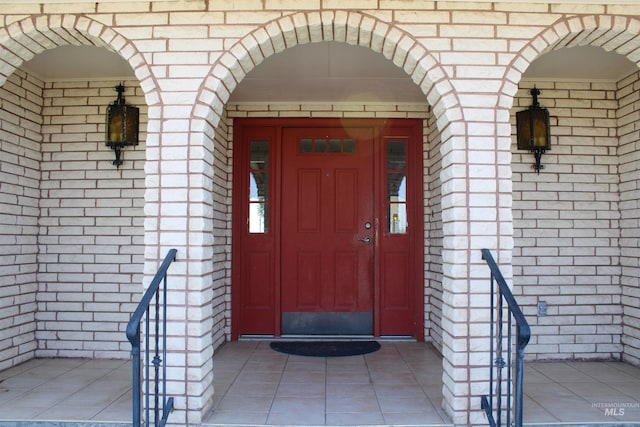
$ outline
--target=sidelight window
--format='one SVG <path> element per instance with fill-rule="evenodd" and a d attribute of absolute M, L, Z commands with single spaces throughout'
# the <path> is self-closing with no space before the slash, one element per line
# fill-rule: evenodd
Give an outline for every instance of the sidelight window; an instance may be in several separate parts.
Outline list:
<path fill-rule="evenodd" d="M 387 210 L 388 232 L 391 234 L 406 234 L 408 225 L 407 216 L 407 145 L 406 141 L 396 141 L 390 140 L 386 142 L 386 172 L 387 194 Z"/>
<path fill-rule="evenodd" d="M 256 140 L 250 142 L 249 170 L 249 233 L 264 233 L 268 232 L 269 175 L 269 141 Z"/>

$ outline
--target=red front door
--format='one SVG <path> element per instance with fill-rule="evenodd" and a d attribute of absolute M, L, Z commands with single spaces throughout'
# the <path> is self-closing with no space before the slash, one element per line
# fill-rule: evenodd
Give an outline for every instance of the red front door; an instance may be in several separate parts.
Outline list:
<path fill-rule="evenodd" d="M 373 129 L 369 128 L 287 128 L 283 130 L 282 195 L 282 274 L 282 334 L 373 334 L 373 270 L 374 238 Z"/>
<path fill-rule="evenodd" d="M 234 123 L 234 158 L 232 268 L 232 338 L 247 335 L 316 334 L 407 335 L 422 339 L 424 319 L 423 258 L 422 127 L 421 120 L 273 119 L 236 119 Z"/>

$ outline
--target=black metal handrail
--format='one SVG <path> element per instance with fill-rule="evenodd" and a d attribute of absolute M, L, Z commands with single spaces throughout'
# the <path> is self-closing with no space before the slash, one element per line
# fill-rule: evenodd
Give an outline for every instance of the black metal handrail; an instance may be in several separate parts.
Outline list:
<path fill-rule="evenodd" d="M 482 396 L 481 404 L 486 414 L 491 427 L 502 426 L 502 414 L 504 409 L 506 416 L 506 426 L 511 426 L 512 399 L 514 400 L 513 413 L 513 427 L 521 427 L 523 422 L 523 391 L 524 369 L 524 351 L 530 339 L 530 327 L 516 301 L 489 249 L 482 249 L 482 259 L 486 261 L 491 271 L 491 324 L 490 353 L 495 355 L 494 365 L 490 367 L 490 391 L 489 396 Z M 503 383 L 502 370 L 507 367 L 506 390 L 506 409 L 502 407 Z M 504 301 L 506 301 L 509 314 L 506 321 L 506 349 L 504 349 Z M 513 320 L 515 320 L 516 341 L 514 352 L 512 339 Z M 515 371 L 513 373 L 513 356 L 515 351 Z M 495 387 L 494 391 L 494 366 L 496 367 Z M 495 398 L 495 408 L 494 405 L 494 392 Z M 504 358 L 506 352 L 506 363 Z"/>
<path fill-rule="evenodd" d="M 142 385 L 144 380 L 145 417 L 144 422 L 146 427 L 150 427 L 150 414 L 153 409 L 155 427 L 165 427 L 169 414 L 173 411 L 174 397 L 167 398 L 166 387 L 166 336 L 167 270 L 176 257 L 177 249 L 171 249 L 166 256 L 127 325 L 126 335 L 132 347 L 132 382 L 133 386 L 132 395 L 133 406 L 132 411 L 133 427 L 141 426 L 142 404 Z M 145 321 L 145 351 L 144 362 L 145 372 L 144 379 L 142 378 L 141 355 L 141 336 L 140 325 L 144 317 Z M 150 393 L 151 382 L 153 382 L 153 406 L 151 406 Z M 153 379 L 150 375 L 151 363 L 154 368 Z M 153 317 L 154 332 L 151 332 L 151 317 Z M 150 348 L 150 338 L 153 334 L 153 348 Z M 154 358 L 150 360 L 150 352 L 154 352 Z M 154 302 L 154 313 L 150 311 Z M 162 398 L 162 407 L 159 405 Z"/>

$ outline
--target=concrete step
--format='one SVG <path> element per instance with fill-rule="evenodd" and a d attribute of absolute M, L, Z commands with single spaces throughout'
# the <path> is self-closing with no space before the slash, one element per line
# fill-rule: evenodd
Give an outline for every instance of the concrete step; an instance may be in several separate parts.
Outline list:
<path fill-rule="evenodd" d="M 132 427 L 132 423 L 123 423 L 82 421 L 48 421 L 26 420 L 16 421 L 4 420 L 0 420 L 0 426 L 3 427 Z"/>
<path fill-rule="evenodd" d="M 33 420 L 25 421 L 18 421 L 0 420 L 0 426 L 5 427 L 132 427 L 132 423 L 106 423 L 86 421 L 37 421 Z M 604 423 L 600 422 L 588 423 L 576 423 L 569 422 L 565 423 L 525 423 L 523 427 L 640 427 L 640 422 L 620 422 Z M 210 424 L 204 423 L 201 427 L 247 427 L 247 424 Z M 454 424 L 411 424 L 411 427 L 454 427 Z M 282 425 L 284 426 L 270 425 L 251 425 L 251 427 L 290 427 L 294 424 Z M 304 426 L 307 427 L 347 427 L 345 426 L 333 426 L 324 425 L 320 426 Z M 361 427 L 379 427 L 375 425 L 364 425 Z M 380 427 L 395 427 L 389 424 Z M 355 424 L 348 427 L 360 427 Z"/>
<path fill-rule="evenodd" d="M 569 422 L 563 423 L 524 423 L 523 427 L 640 427 L 640 422 L 623 422 L 620 421 L 616 422 L 597 422 L 589 423 L 590 422 L 583 423 Z"/>

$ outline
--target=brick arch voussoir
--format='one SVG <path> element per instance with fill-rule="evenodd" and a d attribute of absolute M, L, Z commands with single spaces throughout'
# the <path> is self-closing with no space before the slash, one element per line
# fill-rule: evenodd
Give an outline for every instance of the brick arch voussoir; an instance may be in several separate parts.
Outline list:
<path fill-rule="evenodd" d="M 136 48 L 133 43 L 113 29 L 100 22 L 81 15 L 65 14 L 63 15 L 41 15 L 28 17 L 0 29 L 0 85 L 4 84 L 7 78 L 26 61 L 47 50 L 66 45 L 91 45 L 104 48 L 120 55 L 127 61 L 140 81 L 149 105 L 149 100 L 158 99 L 158 96 L 150 96 L 150 92 L 156 91 L 156 85 L 149 82 L 151 74 L 142 54 Z"/>
<path fill-rule="evenodd" d="M 521 49 L 508 66 L 505 75 L 507 77 L 506 82 L 503 86 L 499 105 L 510 107 L 518 89 L 518 84 L 524 72 L 534 60 L 543 54 L 566 47 L 589 46 L 597 46 L 609 51 L 615 52 L 624 56 L 640 67 L 640 20 L 634 17 L 611 15 L 586 15 L 580 16 L 563 17 L 547 28 L 542 31 Z"/>
<path fill-rule="evenodd" d="M 513 61 L 511 65 L 518 64 L 517 70 L 521 74 L 529 66 L 532 61 L 542 54 L 565 47 L 590 46 L 596 46 L 601 47 L 607 51 L 615 52 L 626 57 L 632 62 L 640 65 L 640 53 L 638 47 L 640 43 L 640 20 L 634 17 L 611 15 L 588 15 L 584 16 L 575 16 L 559 20 L 524 46 L 519 56 Z"/>
<path fill-rule="evenodd" d="M 592 15 L 588 16 L 572 17 L 566 20 L 566 27 L 570 30 L 558 38 L 556 42 L 551 44 L 547 47 L 546 51 L 558 49 L 564 47 L 586 46 L 588 45 L 601 47 L 608 51 L 615 51 L 624 55 L 636 49 L 637 45 L 629 42 L 638 36 L 639 30 L 638 20 L 624 16 L 600 15 Z"/>
<path fill-rule="evenodd" d="M 410 34 L 372 16 L 355 11 L 315 11 L 313 12 L 299 12 L 273 20 L 254 30 L 239 40 L 212 65 L 209 78 L 203 82 L 193 112 L 193 117 L 201 123 L 218 123 L 222 113 L 220 106 L 226 104 L 232 92 L 247 74 L 265 59 L 288 48 L 312 42 L 337 41 L 368 48 L 383 55 L 403 70 L 420 88 L 431 106 L 448 98 L 447 108 L 434 109 L 441 112 L 445 123 L 447 114 L 453 110 L 452 120 L 459 119 L 460 105 L 456 95 L 452 93 L 452 86 L 447 82 L 446 74 L 434 56 Z"/>

